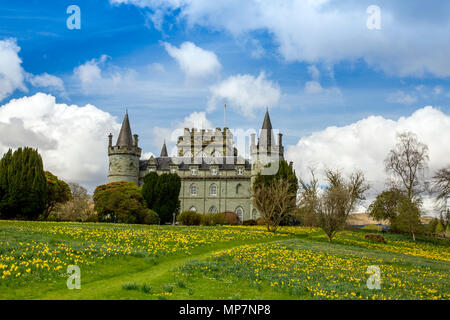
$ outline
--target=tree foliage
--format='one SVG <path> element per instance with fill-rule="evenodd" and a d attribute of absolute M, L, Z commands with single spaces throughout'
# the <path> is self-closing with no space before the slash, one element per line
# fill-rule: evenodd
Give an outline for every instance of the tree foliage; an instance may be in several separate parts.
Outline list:
<path fill-rule="evenodd" d="M 155 212 L 147 208 L 141 193 L 141 189 L 132 182 L 116 182 L 96 187 L 94 194 L 94 208 L 98 215 L 99 221 L 110 222 L 130 223 L 133 224 L 139 223 L 144 224 L 155 224 L 159 222 L 159 218 Z"/>
<path fill-rule="evenodd" d="M 181 179 L 177 174 L 169 173 L 164 173 L 159 175 L 153 171 L 145 176 L 144 180 L 144 184 L 142 188 L 142 195 L 145 200 L 147 207 L 158 213 L 162 224 L 163 223 L 172 222 L 174 213 L 177 214 L 180 206 L 179 199 L 179 195 L 181 187 Z"/>
<path fill-rule="evenodd" d="M 45 211 L 47 200 L 47 181 L 44 173 L 42 159 L 37 150 L 26 147 L 24 148 L 19 148 L 13 153 L 11 149 L 0 159 L 0 218 L 5 219 L 28 219 L 33 220 L 38 218 Z"/>
<path fill-rule="evenodd" d="M 385 220 L 389 220 L 392 232 L 405 232 L 411 234 L 414 240 L 417 233 L 422 232 L 423 228 L 420 218 L 420 209 L 421 203 L 420 199 L 410 200 L 404 192 L 395 188 L 391 188 L 380 193 L 369 207 L 369 215 L 378 221 Z"/>
<path fill-rule="evenodd" d="M 58 204 L 62 204 L 67 202 L 72 199 L 72 194 L 69 185 L 65 182 L 59 179 L 49 171 L 45 171 L 45 175 L 47 183 L 47 200 L 45 210 L 43 215 L 43 219 L 47 219 L 49 216 L 55 209 Z"/>

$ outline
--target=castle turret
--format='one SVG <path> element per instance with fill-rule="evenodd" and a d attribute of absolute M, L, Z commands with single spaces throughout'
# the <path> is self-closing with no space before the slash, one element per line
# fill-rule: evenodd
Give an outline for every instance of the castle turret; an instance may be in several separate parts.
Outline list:
<path fill-rule="evenodd" d="M 135 182 L 137 186 L 139 182 L 139 160 L 142 150 L 138 146 L 138 135 L 132 135 L 131 129 L 129 121 L 128 112 L 126 112 L 116 145 L 112 146 L 112 134 L 109 135 L 109 143 L 108 150 L 109 162 L 108 183 L 122 181 L 130 181 Z"/>

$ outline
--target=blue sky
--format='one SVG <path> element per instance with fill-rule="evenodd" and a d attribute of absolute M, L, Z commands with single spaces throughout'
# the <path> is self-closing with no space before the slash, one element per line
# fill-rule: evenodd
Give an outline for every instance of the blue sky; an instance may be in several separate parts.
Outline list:
<path fill-rule="evenodd" d="M 17 54 L 25 77 L 22 88 L 19 84 L 5 93 L 0 105 L 5 105 L 12 99 L 30 97 L 39 92 L 55 96 L 56 103 L 81 106 L 89 104 L 115 117 L 115 130 L 128 107 L 133 130 L 140 135 L 141 145 L 145 152 L 159 153 L 161 140 L 169 138 L 167 133 L 186 122 L 186 118 L 201 117 L 214 127 L 223 126 L 223 102 L 228 102 L 227 125 L 238 128 L 260 128 L 266 107 L 270 110 L 273 125 L 285 133 L 284 144 L 295 146 L 301 141 L 334 126 L 346 127 L 375 115 L 397 123 L 401 117 L 410 117 L 425 106 L 430 106 L 447 117 L 449 113 L 450 85 L 450 43 L 448 39 L 450 6 L 447 1 L 402 1 L 354 0 L 219 1 L 189 0 L 80 0 L 36 1 L 24 0 L 10 1 L 0 0 L 0 41 L 12 38 L 19 50 Z M 67 6 L 77 4 L 81 10 L 81 30 L 69 30 L 66 26 Z M 366 25 L 369 15 L 365 10 L 375 3 L 381 10 L 381 30 L 369 30 Z M 33 82 L 33 77 L 45 74 L 61 79 L 59 86 Z M 83 74 L 85 78 L 75 70 L 84 65 L 93 66 L 100 74 Z M 190 56 L 185 43 L 192 43 L 191 49 L 204 55 L 201 59 Z"/>

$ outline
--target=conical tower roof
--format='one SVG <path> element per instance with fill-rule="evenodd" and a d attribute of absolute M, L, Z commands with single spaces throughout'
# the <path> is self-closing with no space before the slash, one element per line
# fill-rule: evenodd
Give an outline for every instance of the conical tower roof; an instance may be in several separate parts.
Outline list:
<path fill-rule="evenodd" d="M 165 140 L 161 151 L 160 157 L 168 157 L 168 154 L 166 145 Z"/>
<path fill-rule="evenodd" d="M 262 124 L 262 129 L 271 130 L 272 130 L 272 126 L 268 110 L 267 108 L 266 113 L 264 119 L 263 126 Z"/>
<path fill-rule="evenodd" d="M 258 146 L 265 147 L 269 150 L 272 145 L 272 143 L 275 143 L 274 135 L 272 126 L 268 110 L 267 108 L 263 123 L 260 138 L 259 136 Z"/>
<path fill-rule="evenodd" d="M 116 146 L 125 147 L 129 147 L 133 146 L 132 134 L 129 121 L 128 113 L 126 112 L 119 135 L 116 145 Z"/>

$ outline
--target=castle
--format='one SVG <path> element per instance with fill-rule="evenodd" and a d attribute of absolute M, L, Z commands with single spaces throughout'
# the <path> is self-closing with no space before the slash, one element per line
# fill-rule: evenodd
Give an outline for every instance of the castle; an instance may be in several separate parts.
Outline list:
<path fill-rule="evenodd" d="M 124 118 L 116 144 L 111 143 L 113 137 L 110 133 L 108 149 L 109 162 L 108 183 L 120 181 L 132 181 L 141 187 L 145 176 L 148 172 L 167 173 L 177 173 L 181 179 L 181 188 L 179 198 L 181 211 L 189 210 L 204 213 L 210 213 L 231 211 L 236 213 L 242 221 L 259 218 L 259 212 L 253 205 L 251 199 L 251 187 L 256 174 L 264 169 L 266 164 L 284 159 L 284 148 L 282 144 L 282 136 L 280 132 L 276 141 L 269 114 L 267 109 L 260 134 L 256 144 L 256 134 L 252 133 L 250 140 L 250 159 L 245 159 L 238 155 L 238 151 L 234 146 L 234 138 L 229 128 L 210 130 L 189 129 L 185 127 L 183 136 L 178 137 L 177 146 L 177 156 L 169 157 L 165 141 L 159 157 L 152 157 L 147 160 L 140 160 L 141 150 L 138 145 L 138 134 L 132 134 L 127 111 Z"/>

